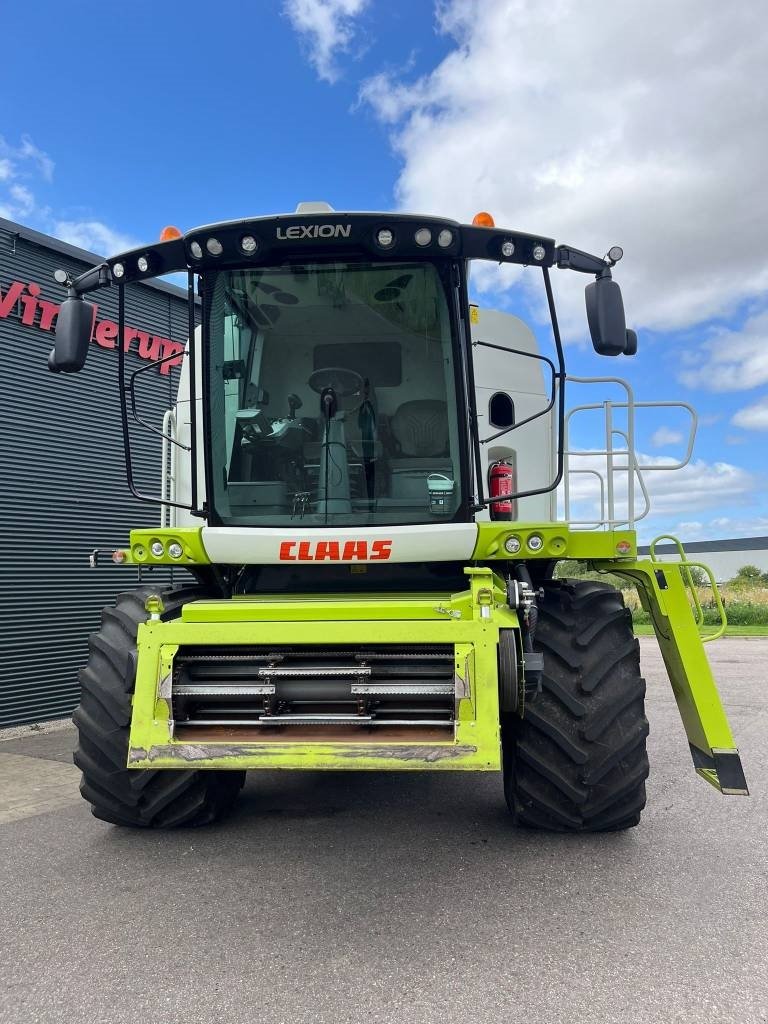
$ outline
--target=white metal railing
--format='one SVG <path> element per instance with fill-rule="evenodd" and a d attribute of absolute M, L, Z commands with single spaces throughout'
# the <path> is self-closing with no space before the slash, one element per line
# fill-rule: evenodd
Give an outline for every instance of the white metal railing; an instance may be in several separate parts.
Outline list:
<path fill-rule="evenodd" d="M 175 414 L 173 410 L 169 410 L 164 413 L 162 428 L 161 473 L 161 498 L 168 502 L 175 502 L 176 488 L 177 451 L 177 427 Z M 165 503 L 160 505 L 160 528 L 170 528 L 176 526 L 176 509 L 174 505 Z"/>
<path fill-rule="evenodd" d="M 565 519 L 570 525 L 584 529 L 621 528 L 634 529 L 635 523 L 649 514 L 651 501 L 645 478 L 648 473 L 676 471 L 689 464 L 692 456 L 698 421 L 695 409 L 686 402 L 636 402 L 631 384 L 620 378 L 611 377 L 585 378 L 568 376 L 568 383 L 589 385 L 612 384 L 623 389 L 625 400 L 619 402 L 607 401 L 577 405 L 568 411 L 565 418 L 563 443 L 564 449 L 564 468 L 562 489 Z M 636 409 L 660 409 L 677 408 L 690 414 L 690 425 L 685 456 L 681 461 L 656 465 L 638 462 L 635 444 L 636 427 L 635 418 Z M 604 415 L 604 447 L 600 449 L 572 449 L 570 443 L 572 418 L 577 414 L 602 410 Z M 596 476 L 600 482 L 599 517 L 586 519 L 572 519 L 571 476 Z M 626 515 L 617 514 L 617 474 L 626 474 Z M 571 461 L 579 458 L 604 459 L 604 467 L 574 467 Z M 625 414 L 625 429 L 615 423 L 617 412 Z M 643 501 L 643 508 L 637 512 L 635 505 L 638 489 Z M 616 439 L 620 439 L 620 444 L 616 447 Z"/>

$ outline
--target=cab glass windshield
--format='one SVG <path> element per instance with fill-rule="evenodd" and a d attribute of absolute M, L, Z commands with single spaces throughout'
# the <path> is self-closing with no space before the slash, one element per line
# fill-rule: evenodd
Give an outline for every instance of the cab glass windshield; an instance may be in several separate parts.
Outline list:
<path fill-rule="evenodd" d="M 445 286 L 436 267 L 431 263 L 387 264 L 338 262 L 219 272 L 213 284 L 208 327 L 213 501 L 217 517 L 224 524 L 263 526 L 348 526 L 429 523 L 454 519 L 461 505 L 459 415 L 451 324 Z"/>

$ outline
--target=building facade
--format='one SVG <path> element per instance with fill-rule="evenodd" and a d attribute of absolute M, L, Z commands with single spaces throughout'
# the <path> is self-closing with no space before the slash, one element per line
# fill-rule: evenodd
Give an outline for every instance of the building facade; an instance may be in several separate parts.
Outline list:
<path fill-rule="evenodd" d="M 134 500 L 126 483 L 117 376 L 117 289 L 104 289 L 92 297 L 99 306 L 86 369 L 75 375 L 51 374 L 47 367 L 58 309 L 66 290 L 52 278 L 59 267 L 75 276 L 100 261 L 99 257 L 0 218 L 0 404 L 2 427 L 0 458 L 3 527 L 0 537 L 0 727 L 67 716 L 78 703 L 78 670 L 87 656 L 87 636 L 98 626 L 101 607 L 113 602 L 117 592 L 136 586 L 136 571 L 108 563 L 91 570 L 88 556 L 93 549 L 125 545 L 131 528 L 158 523 L 159 507 Z M 128 373 L 149 366 L 136 380 L 137 401 L 142 419 L 159 430 L 165 410 L 174 403 L 178 371 L 188 330 L 186 292 L 161 282 L 127 287 L 124 345 Z M 160 436 L 133 423 L 131 431 L 134 468 L 142 489 L 156 495 L 160 490 Z M 159 367 L 149 364 L 162 356 L 174 357 Z"/>
<path fill-rule="evenodd" d="M 727 583 L 735 577 L 740 568 L 750 565 L 755 566 L 763 573 L 768 573 L 768 536 L 759 537 L 726 539 L 685 543 L 685 550 L 688 558 L 692 561 L 699 561 L 709 566 L 712 570 L 717 583 Z M 656 549 L 656 555 L 664 560 L 678 560 L 677 552 L 673 544 L 659 544 Z M 640 554 L 648 554 L 648 547 L 639 548 Z"/>

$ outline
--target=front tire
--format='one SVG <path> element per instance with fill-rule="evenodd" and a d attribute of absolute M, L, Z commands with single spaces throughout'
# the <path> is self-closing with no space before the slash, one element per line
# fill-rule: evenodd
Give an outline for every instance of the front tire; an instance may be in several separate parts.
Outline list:
<path fill-rule="evenodd" d="M 564 832 L 594 832 L 622 830 L 638 825 L 645 802 L 645 780 L 648 774 L 646 739 L 649 730 L 644 711 L 645 682 L 640 674 L 639 645 L 632 632 L 631 614 L 624 606 L 621 594 L 612 587 L 589 581 L 552 580 L 545 582 L 533 647 L 545 655 L 541 694 L 525 708 L 524 717 L 505 716 L 502 725 L 505 799 L 516 824 L 530 828 Z"/>
<path fill-rule="evenodd" d="M 81 795 L 90 803 L 94 817 L 121 826 L 164 828 L 205 825 L 224 815 L 233 805 L 244 782 L 246 772 L 209 770 L 127 769 L 128 743 L 137 660 L 136 641 L 139 624 L 148 619 L 143 603 L 154 590 L 146 587 L 117 596 L 116 606 L 103 610 L 101 629 L 89 637 L 89 659 L 80 673 L 81 701 L 72 717 L 79 733 L 73 762 L 82 770 Z M 202 595 L 196 587 L 163 592 L 164 620 L 180 616 L 183 604 Z"/>

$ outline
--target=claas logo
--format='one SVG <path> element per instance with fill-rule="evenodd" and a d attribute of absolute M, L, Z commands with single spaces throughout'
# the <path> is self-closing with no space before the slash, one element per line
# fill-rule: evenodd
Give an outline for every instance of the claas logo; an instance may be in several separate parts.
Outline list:
<path fill-rule="evenodd" d="M 354 540 L 340 541 L 333 540 L 316 542 L 304 541 L 284 541 L 280 543 L 279 561 L 372 561 L 387 560 L 391 557 L 392 540 L 377 540 L 370 542 L 363 540 Z"/>

